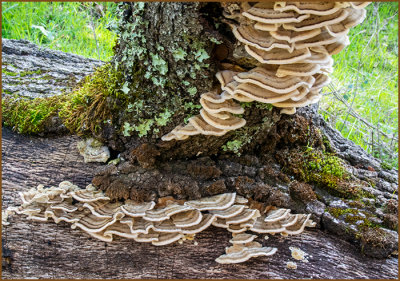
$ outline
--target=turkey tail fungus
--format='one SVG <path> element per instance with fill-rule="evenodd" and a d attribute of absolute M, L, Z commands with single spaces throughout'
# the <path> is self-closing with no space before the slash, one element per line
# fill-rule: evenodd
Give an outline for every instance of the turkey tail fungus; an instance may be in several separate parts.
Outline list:
<path fill-rule="evenodd" d="M 239 12 L 230 13 L 228 10 L 224 11 L 227 25 L 229 24 L 236 39 L 242 44 L 249 55 L 258 61 L 260 65 L 250 71 L 240 73 L 227 70 L 222 70 L 215 74 L 221 85 L 221 90 L 203 94 L 200 101 L 203 108 L 198 116 L 190 117 L 188 125 L 180 125 L 168 134 L 162 137 L 163 141 L 187 139 L 191 135 L 200 134 L 221 136 L 228 132 L 245 126 L 246 122 L 243 118 L 232 115 L 244 113 L 233 100 L 240 102 L 247 102 L 256 101 L 270 104 L 281 109 L 281 114 L 294 114 L 297 108 L 306 106 L 317 102 L 321 99 L 320 90 L 330 82 L 328 74 L 332 72 L 333 60 L 331 56 L 341 51 L 349 42 L 347 34 L 350 28 L 362 22 L 366 15 L 365 8 L 369 3 L 336 2 L 326 3 L 281 2 L 269 2 L 252 4 L 242 3 Z"/>

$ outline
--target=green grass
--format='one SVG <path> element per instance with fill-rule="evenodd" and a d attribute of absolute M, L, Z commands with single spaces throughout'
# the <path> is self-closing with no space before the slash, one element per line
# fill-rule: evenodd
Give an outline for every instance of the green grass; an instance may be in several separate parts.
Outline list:
<path fill-rule="evenodd" d="M 335 61 L 334 72 L 331 76 L 333 81 L 330 86 L 324 89 L 325 95 L 320 104 L 320 111 L 330 123 L 334 127 L 342 132 L 343 136 L 351 140 L 384 161 L 384 165 L 388 167 L 397 167 L 398 157 L 398 78 L 398 2 L 374 2 L 367 7 L 367 16 L 363 23 L 351 29 L 349 33 L 351 44 L 340 53 L 333 56 Z M 357 114 L 347 114 L 349 106 Z"/>
<path fill-rule="evenodd" d="M 115 33 L 107 29 L 107 24 L 112 25 L 115 21 L 115 13 L 116 3 L 104 2 L 100 3 L 103 7 L 103 15 L 95 8 L 93 3 L 68 2 L 4 2 L 2 5 L 2 37 L 9 39 L 25 39 L 49 48 L 77 54 L 87 57 L 109 61 L 113 54 L 112 49 L 115 43 L 116 37 Z M 98 44 L 97 49 L 92 26 L 92 21 L 95 28 L 95 34 Z"/>

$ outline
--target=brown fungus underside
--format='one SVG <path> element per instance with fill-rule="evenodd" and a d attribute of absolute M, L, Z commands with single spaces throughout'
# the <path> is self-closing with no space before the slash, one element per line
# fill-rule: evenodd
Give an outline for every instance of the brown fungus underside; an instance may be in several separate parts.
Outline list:
<path fill-rule="evenodd" d="M 231 28 L 236 39 L 244 46 L 247 53 L 259 62 L 258 66 L 246 72 L 233 71 L 235 65 L 221 64 L 222 68 L 216 75 L 222 89 L 215 89 L 201 95 L 200 101 L 202 108 L 199 115 L 191 117 L 186 125 L 182 124 L 177 126 L 169 133 L 162 137 L 162 141 L 184 140 L 191 136 L 201 134 L 206 135 L 221 136 L 232 130 L 238 129 L 246 125 L 246 120 L 239 115 L 245 112 L 237 102 L 249 102 L 256 101 L 270 104 L 281 109 L 281 114 L 294 114 L 297 108 L 316 103 L 321 99 L 320 90 L 330 82 L 328 74 L 332 72 L 333 60 L 331 56 L 340 52 L 350 42 L 347 35 L 350 28 L 362 22 L 366 15 L 365 7 L 370 3 L 336 2 L 306 3 L 302 2 L 271 2 L 251 4 L 242 2 L 239 10 L 231 11 L 227 8 L 224 12 L 225 21 Z"/>

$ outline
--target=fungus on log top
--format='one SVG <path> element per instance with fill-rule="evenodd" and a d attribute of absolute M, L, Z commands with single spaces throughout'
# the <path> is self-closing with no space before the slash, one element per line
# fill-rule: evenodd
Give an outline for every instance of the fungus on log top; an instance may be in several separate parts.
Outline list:
<path fill-rule="evenodd" d="M 68 182 L 63 182 L 57 187 L 45 188 L 41 185 L 24 193 L 19 193 L 23 204 L 19 207 L 9 207 L 4 215 L 8 216 L 13 213 L 27 215 L 29 219 L 43 222 L 52 219 L 57 223 L 64 221 L 71 224 L 72 229 L 78 228 L 95 238 L 107 242 L 112 242 L 115 235 L 140 242 L 151 243 L 156 246 L 167 245 L 178 241 L 193 240 L 194 235 L 206 229 L 211 225 L 225 228 L 234 235 L 231 241 L 234 245 L 227 250 L 226 255 L 219 257 L 216 261 L 222 263 L 236 263 L 245 261 L 252 257 L 263 255 L 267 256 L 275 253 L 276 248 L 263 247 L 258 243 L 253 241 L 258 235 L 243 233 L 249 230 L 258 233 L 280 233 L 284 235 L 301 233 L 306 226 L 312 227 L 316 225 L 310 219 L 310 215 L 291 215 L 289 209 L 282 209 L 270 210 L 266 213 L 262 213 L 257 209 L 252 209 L 248 200 L 233 193 L 227 193 L 204 198 L 197 200 L 185 201 L 170 199 L 163 203 L 161 197 L 158 205 L 154 202 L 137 203 L 131 200 L 113 202 L 100 191 L 90 184 L 83 190 Z"/>
<path fill-rule="evenodd" d="M 328 74 L 332 72 L 333 59 L 329 56 L 336 54 L 349 44 L 348 33 L 350 28 L 360 23 L 364 20 L 366 13 L 364 9 L 369 3 L 343 2 L 271 2 L 267 3 L 241 3 L 239 13 L 237 8 L 231 12 L 227 5 L 223 5 L 224 9 L 225 22 L 230 26 L 235 37 L 244 47 L 247 53 L 262 65 L 248 71 L 232 71 L 233 67 L 222 69 L 215 75 L 221 85 L 222 92 L 215 89 L 202 95 L 200 102 L 203 108 L 200 112 L 200 116 L 192 117 L 187 125 L 180 125 L 168 134 L 162 137 L 163 141 L 187 139 L 191 135 L 201 134 L 221 136 L 230 131 L 245 126 L 246 120 L 231 114 L 241 114 L 239 107 L 233 100 L 240 102 L 250 102 L 254 101 L 271 104 L 276 107 L 282 108 L 280 112 L 284 114 L 294 114 L 297 108 L 318 102 L 321 96 L 319 92 L 329 81 Z M 282 78 L 287 78 L 284 83 Z"/>

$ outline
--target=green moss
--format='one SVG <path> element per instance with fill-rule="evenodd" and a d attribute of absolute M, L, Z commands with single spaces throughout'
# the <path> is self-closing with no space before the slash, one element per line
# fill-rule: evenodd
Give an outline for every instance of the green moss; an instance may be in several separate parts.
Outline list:
<path fill-rule="evenodd" d="M 79 87 L 71 93 L 45 98 L 38 98 L 31 100 L 25 99 L 15 96 L 2 99 L 3 119 L 4 124 L 11 127 L 20 133 L 31 134 L 35 134 L 43 131 L 46 124 L 54 117 L 58 115 L 63 121 L 64 125 L 72 132 L 79 134 L 84 134 L 90 132 L 96 132 L 108 121 L 112 122 L 113 118 L 113 112 L 118 109 L 121 104 L 123 105 L 126 100 L 126 95 L 121 91 L 123 78 L 121 73 L 114 71 L 109 63 L 98 69 L 94 74 L 86 77 L 84 81 L 80 83 Z"/>
<path fill-rule="evenodd" d="M 355 215 L 359 212 L 355 209 L 353 209 L 349 208 L 345 209 L 329 207 L 327 210 L 330 214 L 336 218 L 338 218 L 343 215 L 346 214 L 351 214 Z"/>
<path fill-rule="evenodd" d="M 86 77 L 84 81 L 78 89 L 73 92 L 60 109 L 59 115 L 63 120 L 66 127 L 72 132 L 79 134 L 84 134 L 89 132 L 96 133 L 103 125 L 105 120 L 113 120 L 113 113 L 119 111 L 127 102 L 127 95 L 123 92 L 124 82 L 122 74 L 114 70 L 109 63 L 96 70 L 94 74 Z"/>
<path fill-rule="evenodd" d="M 366 212 L 360 211 L 359 210 L 350 208 L 344 209 L 330 207 L 325 211 L 328 211 L 331 215 L 335 217 L 335 218 L 344 217 L 344 221 L 349 224 L 356 226 L 358 231 L 356 234 L 356 237 L 359 238 L 360 234 L 367 229 L 383 227 L 381 225 L 374 223 L 369 219 L 374 216 Z M 359 214 L 361 212 L 363 215 Z"/>
<path fill-rule="evenodd" d="M 325 189 L 333 195 L 345 198 L 354 198 L 359 197 L 362 190 L 359 185 L 350 181 L 350 174 L 345 170 L 343 160 L 332 154 L 311 148 L 306 147 L 300 160 L 301 170 L 300 174 L 301 180 L 309 183 L 313 183 L 320 187 Z"/>
<path fill-rule="evenodd" d="M 20 77 L 24 77 L 30 75 L 36 74 L 40 74 L 43 72 L 39 69 L 35 71 L 24 71 L 19 73 Z"/>
<path fill-rule="evenodd" d="M 8 76 L 18 76 L 18 73 L 14 72 L 11 72 L 4 69 L 2 69 L 2 73 Z"/>
<path fill-rule="evenodd" d="M 10 97 L 2 99 L 2 116 L 4 125 L 11 127 L 17 132 L 25 134 L 35 134 L 42 131 L 46 123 L 51 118 L 57 115 L 58 110 L 62 107 L 63 102 L 65 102 L 66 98 L 65 96 L 56 96 L 49 98 L 37 98 L 33 100 L 29 100 L 16 97 Z"/>

